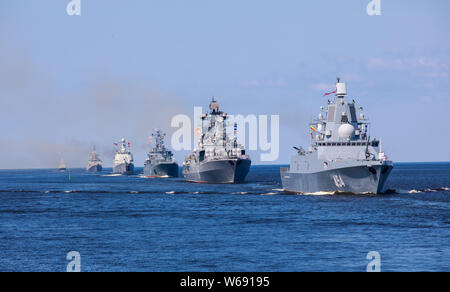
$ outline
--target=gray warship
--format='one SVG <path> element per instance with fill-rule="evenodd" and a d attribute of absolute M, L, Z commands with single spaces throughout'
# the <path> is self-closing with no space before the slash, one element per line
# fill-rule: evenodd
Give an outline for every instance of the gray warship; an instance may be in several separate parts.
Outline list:
<path fill-rule="evenodd" d="M 61 172 L 65 172 L 67 171 L 67 167 L 65 163 L 64 159 L 61 158 L 60 163 L 58 167 L 58 171 Z"/>
<path fill-rule="evenodd" d="M 119 146 L 120 144 L 120 148 L 116 153 L 113 162 L 113 173 L 118 174 L 123 174 L 130 175 L 134 173 L 134 161 L 133 156 L 130 150 L 130 143 L 127 144 L 125 139 L 123 137 L 120 142 L 114 145 Z"/>
<path fill-rule="evenodd" d="M 90 152 L 87 168 L 86 166 L 86 171 L 95 173 L 96 172 L 101 172 L 103 169 L 102 164 L 102 160 L 101 160 L 96 152 L 96 151 L 95 147 L 91 153 Z"/>
<path fill-rule="evenodd" d="M 211 112 L 202 115 L 202 125 L 201 136 L 197 147 L 192 154 L 188 155 L 183 165 L 183 174 L 186 181 L 198 183 L 226 184 L 239 183 L 243 183 L 250 169 L 251 161 L 243 146 L 238 143 L 236 137 L 231 137 L 226 133 L 227 128 L 226 124 L 228 117 L 226 113 L 220 111 L 219 105 L 213 98 L 209 107 Z"/>
<path fill-rule="evenodd" d="M 145 162 L 144 171 L 144 176 L 149 177 L 179 177 L 179 166 L 175 161 L 173 157 L 173 153 L 167 149 L 164 143 L 165 135 L 159 129 L 155 129 L 156 134 L 152 134 L 152 137 L 150 138 L 155 140 L 155 147 L 152 148 L 148 155 L 148 157 Z"/>
<path fill-rule="evenodd" d="M 347 98 L 347 91 L 346 84 L 341 82 L 338 77 L 334 99 L 328 102 L 327 108 L 321 107 L 321 112 L 310 126 L 312 143 L 307 152 L 300 147 L 294 147 L 299 153 L 291 159 L 290 168 L 281 168 L 281 177 L 283 188 L 286 192 L 305 193 L 330 192 L 336 193 L 371 194 L 378 194 L 383 192 L 385 183 L 393 167 L 393 162 L 389 161 L 381 148 L 380 141 L 370 137 L 368 128 L 369 124 L 363 113 L 363 108 L 356 108 L 355 101 L 349 102 Z"/>

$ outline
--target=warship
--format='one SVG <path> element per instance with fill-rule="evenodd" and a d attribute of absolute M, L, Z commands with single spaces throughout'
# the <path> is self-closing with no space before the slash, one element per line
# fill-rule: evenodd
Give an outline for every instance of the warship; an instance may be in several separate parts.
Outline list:
<path fill-rule="evenodd" d="M 350 103 L 347 99 L 347 85 L 338 79 L 335 91 L 324 95 L 336 94 L 334 99 L 328 101 L 328 108 L 321 107 L 321 111 L 317 118 L 310 124 L 311 144 L 307 151 L 300 147 L 294 147 L 298 153 L 291 158 L 290 168 L 280 168 L 283 189 L 287 192 L 304 193 L 330 192 L 335 193 L 372 194 L 378 194 L 383 192 L 385 183 L 393 167 L 393 163 L 387 157 L 382 150 L 380 141 L 370 137 L 368 120 L 364 115 L 362 106 L 357 109 L 354 99 Z"/>
<path fill-rule="evenodd" d="M 59 172 L 65 172 L 67 171 L 67 167 L 64 161 L 64 159 L 61 159 L 58 169 Z"/>
<path fill-rule="evenodd" d="M 182 172 L 186 181 L 198 183 L 228 184 L 244 182 L 251 165 L 251 161 L 243 146 L 238 144 L 236 134 L 236 123 L 235 126 L 235 133 L 234 137 L 227 136 L 227 121 L 228 117 L 226 113 L 220 111 L 218 102 L 213 98 L 209 106 L 210 112 L 202 115 L 202 120 L 201 135 L 196 149 L 194 149 L 193 153 L 187 156 L 183 164 L 183 168 Z"/>
<path fill-rule="evenodd" d="M 91 153 L 90 152 L 88 164 L 86 168 L 86 171 L 89 172 L 98 172 L 102 171 L 102 161 L 99 157 L 96 152 L 96 151 L 95 147 Z"/>
<path fill-rule="evenodd" d="M 123 137 L 120 142 L 114 145 L 119 146 L 120 143 L 120 148 L 116 153 L 113 162 L 113 173 L 118 174 L 123 174 L 130 175 L 134 173 L 134 161 L 133 156 L 129 148 L 130 148 L 130 143 L 127 144 L 125 139 Z"/>
<path fill-rule="evenodd" d="M 145 162 L 144 171 L 144 176 L 149 177 L 178 177 L 179 173 L 179 168 L 173 157 L 173 153 L 167 149 L 164 143 L 165 135 L 159 129 L 155 129 L 156 133 L 151 135 L 150 139 L 155 139 L 155 145 L 148 154 L 148 157 Z"/>

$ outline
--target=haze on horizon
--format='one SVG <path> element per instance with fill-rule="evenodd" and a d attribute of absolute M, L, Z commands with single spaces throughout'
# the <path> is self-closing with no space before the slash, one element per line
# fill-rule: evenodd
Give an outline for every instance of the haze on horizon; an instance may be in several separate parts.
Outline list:
<path fill-rule="evenodd" d="M 147 138 L 157 126 L 171 134 L 170 121 L 175 114 L 193 115 L 194 106 L 207 107 L 212 95 L 217 97 L 223 110 L 231 114 L 280 114 L 280 159 L 273 164 L 287 164 L 297 145 L 308 146 L 310 141 L 308 123 L 328 101 L 322 94 L 332 89 L 338 76 L 348 85 L 349 97 L 363 107 L 372 124 L 371 135 L 382 139 L 384 149 L 393 161 L 450 161 L 448 127 L 450 123 L 450 38 L 449 0 L 418 1 L 382 1 L 382 16 L 368 16 L 365 9 L 370 0 L 333 1 L 321 0 L 312 2 L 261 0 L 236 1 L 180 0 L 158 1 L 82 0 L 82 16 L 68 16 L 65 9 L 70 0 L 20 1 L 2 0 L 0 8 L 0 168 L 56 168 L 62 156 L 70 167 L 84 167 L 90 150 L 96 146 L 107 168 L 111 166 L 114 151 L 113 143 L 124 137 L 131 141 L 137 166 L 143 165 L 149 146 Z M 250 152 L 254 164 L 259 164 L 259 152 Z M 182 162 L 186 151 L 174 153 L 178 162 Z"/>

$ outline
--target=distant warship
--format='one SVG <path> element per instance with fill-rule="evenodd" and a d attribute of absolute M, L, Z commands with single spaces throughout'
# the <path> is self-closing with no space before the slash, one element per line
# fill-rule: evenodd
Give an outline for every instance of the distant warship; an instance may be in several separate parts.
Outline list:
<path fill-rule="evenodd" d="M 133 156 L 129 149 L 130 147 L 130 143 L 127 145 L 126 141 L 123 137 L 120 142 L 120 148 L 116 153 L 113 162 L 113 173 L 120 174 L 124 174 L 129 175 L 134 173 L 134 161 Z M 119 146 L 119 143 L 114 145 Z"/>
<path fill-rule="evenodd" d="M 158 129 L 156 129 L 156 134 L 153 134 L 151 138 L 155 140 L 155 147 L 151 149 L 145 162 L 144 172 L 144 176 L 151 177 L 178 177 L 179 173 L 179 169 L 178 164 L 174 161 L 172 152 L 166 149 L 164 142 L 165 135 Z"/>
<path fill-rule="evenodd" d="M 219 110 L 219 104 L 213 99 L 210 104 L 210 113 L 202 115 L 202 134 L 197 149 L 194 150 L 192 154 L 188 155 L 183 165 L 183 175 L 187 181 L 199 183 L 243 183 L 249 171 L 251 165 L 251 161 L 243 146 L 237 143 L 237 137 L 232 138 L 227 135 L 226 128 L 227 114 Z"/>
<path fill-rule="evenodd" d="M 102 171 L 102 161 L 97 154 L 95 148 L 94 149 L 91 153 L 90 152 L 88 164 L 86 168 L 86 171 L 91 172 L 98 172 Z"/>
<path fill-rule="evenodd" d="M 67 171 L 67 167 L 64 161 L 64 159 L 61 159 L 58 169 L 58 171 L 62 172 L 66 172 Z"/>
<path fill-rule="evenodd" d="M 386 181 L 393 167 L 393 162 L 388 160 L 381 148 L 380 141 L 376 139 L 371 139 L 368 133 L 368 121 L 362 112 L 362 106 L 357 110 L 355 101 L 349 102 L 346 97 L 347 93 L 346 83 L 341 83 L 338 77 L 336 91 L 331 92 L 336 94 L 335 100 L 329 101 L 327 109 L 321 108 L 321 112 L 318 117 L 310 126 L 312 143 L 308 151 L 295 147 L 298 153 L 291 160 L 290 168 L 281 168 L 281 174 L 282 184 L 285 191 L 301 193 L 332 192 L 353 193 L 357 194 L 366 193 L 378 194 L 382 192 Z M 357 111 L 361 113 L 357 116 Z"/>

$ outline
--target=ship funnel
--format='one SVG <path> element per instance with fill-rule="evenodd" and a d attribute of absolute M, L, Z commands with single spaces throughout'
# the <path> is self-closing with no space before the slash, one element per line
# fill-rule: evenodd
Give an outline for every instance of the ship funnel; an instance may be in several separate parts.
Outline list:
<path fill-rule="evenodd" d="M 336 91 L 336 95 L 342 97 L 346 96 L 347 94 L 347 92 L 346 83 L 341 82 L 339 77 L 338 79 L 337 77 Z"/>

